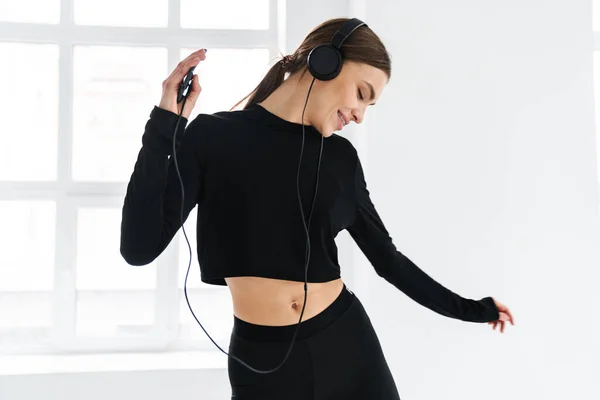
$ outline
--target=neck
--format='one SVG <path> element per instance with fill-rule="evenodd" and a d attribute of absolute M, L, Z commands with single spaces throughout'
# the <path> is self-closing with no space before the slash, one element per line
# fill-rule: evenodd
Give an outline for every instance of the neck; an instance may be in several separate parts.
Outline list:
<path fill-rule="evenodd" d="M 302 114 L 306 101 L 306 97 L 313 77 L 307 72 L 301 80 L 298 73 L 290 76 L 271 94 L 259 104 L 269 111 L 281 118 L 288 121 L 300 124 L 302 123 Z M 313 83 L 313 85 L 304 114 L 304 126 L 313 125 L 310 120 L 310 104 L 313 97 L 315 88 Z"/>

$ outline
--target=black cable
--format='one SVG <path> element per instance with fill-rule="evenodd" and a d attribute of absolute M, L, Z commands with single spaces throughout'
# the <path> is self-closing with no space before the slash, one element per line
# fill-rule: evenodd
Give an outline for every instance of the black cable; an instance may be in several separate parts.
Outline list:
<path fill-rule="evenodd" d="M 310 94 L 315 78 L 313 78 L 308 91 L 302 114 L 302 119 L 303 137 L 297 176 L 297 191 L 303 223 L 307 237 L 307 251 L 305 254 L 308 258 L 305 263 L 305 275 L 304 288 L 305 294 L 303 306 L 298 324 L 287 353 L 282 362 L 275 369 L 263 371 L 252 367 L 237 357 L 226 352 L 211 338 L 194 313 L 188 299 L 186 285 L 191 263 L 192 253 L 190 244 L 183 225 L 183 214 L 185 195 L 183 182 L 177 162 L 176 149 L 176 138 L 177 130 L 180 120 L 187 98 L 187 93 L 183 98 L 183 103 L 175 127 L 175 132 L 173 136 L 173 156 L 175 165 L 180 182 L 182 199 L 181 204 L 181 213 L 180 215 L 181 225 L 189 250 L 189 261 L 184 284 L 184 292 L 187 304 L 194 318 L 209 338 L 222 352 L 240 363 L 249 369 L 255 372 L 265 374 L 271 373 L 276 371 L 284 365 L 290 354 L 298 332 L 306 305 L 307 297 L 307 276 L 310 257 L 310 239 L 309 230 L 318 188 L 318 180 L 320 169 L 323 145 L 323 137 L 321 134 L 321 145 L 318 164 L 315 191 L 309 217 L 308 228 L 305 220 L 301 201 L 299 185 L 300 169 L 304 146 L 305 138 L 304 115 Z"/>

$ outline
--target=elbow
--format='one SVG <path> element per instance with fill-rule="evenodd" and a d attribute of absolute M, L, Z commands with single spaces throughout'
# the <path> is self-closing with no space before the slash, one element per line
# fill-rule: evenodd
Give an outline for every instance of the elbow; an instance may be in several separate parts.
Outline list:
<path fill-rule="evenodd" d="M 129 265 L 136 266 L 143 266 L 151 263 L 158 255 L 151 249 L 153 248 L 147 239 L 142 236 L 141 232 L 133 230 L 129 227 L 134 225 L 132 224 L 126 224 L 122 221 L 120 239 L 120 253 L 122 257 Z"/>
<path fill-rule="evenodd" d="M 120 253 L 123 258 L 129 265 L 136 266 L 144 266 L 149 264 L 155 260 L 156 256 L 145 251 L 141 251 L 127 246 L 122 243 L 120 247 Z"/>

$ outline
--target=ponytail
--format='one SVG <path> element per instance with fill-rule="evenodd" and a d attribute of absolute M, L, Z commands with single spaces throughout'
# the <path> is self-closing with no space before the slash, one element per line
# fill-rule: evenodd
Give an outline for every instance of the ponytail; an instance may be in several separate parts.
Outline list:
<path fill-rule="evenodd" d="M 350 18 L 335 18 L 326 21 L 315 27 L 305 38 L 297 49 L 291 55 L 285 56 L 269 69 L 266 75 L 254 90 L 233 106 L 230 110 L 231 111 L 249 97 L 244 109 L 250 108 L 257 103 L 264 101 L 270 95 L 284 82 L 285 75 L 288 71 L 292 75 L 298 73 L 301 79 L 307 71 L 307 60 L 312 49 L 324 44 L 329 44 L 332 38 Z M 380 39 L 367 25 L 358 28 L 355 33 L 344 42 L 343 51 L 343 60 L 366 64 L 381 70 L 390 78 L 391 74 L 391 57 Z"/>

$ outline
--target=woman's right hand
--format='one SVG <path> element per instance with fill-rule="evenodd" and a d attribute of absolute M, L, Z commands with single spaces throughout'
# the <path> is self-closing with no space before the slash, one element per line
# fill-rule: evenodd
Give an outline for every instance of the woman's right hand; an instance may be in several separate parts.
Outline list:
<path fill-rule="evenodd" d="M 187 95 L 185 102 L 185 106 L 182 113 L 182 105 L 184 101 L 177 103 L 178 91 L 183 81 L 183 79 L 188 72 L 190 68 L 197 66 L 199 62 L 205 59 L 206 55 L 206 49 L 200 49 L 187 57 L 179 63 L 166 80 L 162 81 L 162 86 L 163 92 L 159 107 L 177 114 L 185 118 L 189 118 L 192 110 L 199 96 L 201 89 L 198 80 L 198 75 L 194 73 Z"/>
<path fill-rule="evenodd" d="M 504 334 L 505 324 L 508 320 L 514 327 L 514 322 L 512 314 L 508 308 L 508 307 L 498 301 L 492 297 L 495 304 L 499 313 L 499 319 L 495 321 L 488 322 L 488 324 L 492 326 L 494 331 L 499 323 L 500 325 L 500 332 Z"/>

